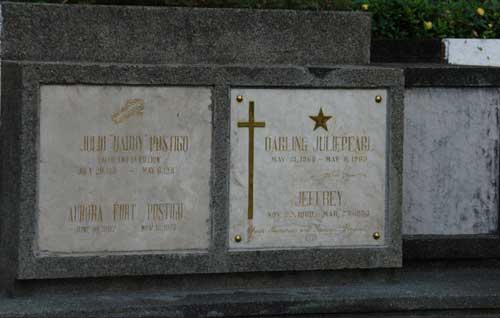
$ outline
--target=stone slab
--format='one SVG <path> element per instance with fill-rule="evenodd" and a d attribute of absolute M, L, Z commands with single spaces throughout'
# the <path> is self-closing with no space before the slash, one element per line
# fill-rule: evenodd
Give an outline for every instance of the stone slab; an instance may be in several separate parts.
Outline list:
<path fill-rule="evenodd" d="M 500 66 L 500 39 L 457 39 L 447 38 L 442 40 L 445 54 L 445 59 L 449 64 L 460 65 L 496 66 Z"/>
<path fill-rule="evenodd" d="M 84 64 L 8 62 L 3 60 L 4 75 L 14 79 L 10 86 L 4 85 L 2 115 L 9 119 L 8 125 L 2 125 L 2 146 L 9 151 L 2 159 L 2 184 L 1 201 L 7 203 L 0 207 L 2 225 L 12 231 L 1 233 L 6 242 L 2 253 L 12 265 L 6 273 L 12 278 L 12 272 L 17 280 L 87 277 L 221 273 L 330 270 L 335 269 L 397 267 L 401 266 L 401 225 L 402 123 L 402 72 L 394 69 L 361 66 L 315 67 L 266 67 L 220 66 Z M 80 85 L 142 87 L 210 87 L 212 92 L 212 141 L 210 147 L 210 238 L 207 250 L 164 251 L 160 250 L 140 253 L 120 252 L 78 253 L 70 257 L 55 255 L 35 255 L 38 230 L 38 177 L 40 133 L 40 88 L 45 85 L 76 86 Z M 229 245 L 229 211 L 231 104 L 230 87 L 243 87 L 264 88 L 268 87 L 299 90 L 307 88 L 387 90 L 387 116 L 391 119 L 387 127 L 387 183 L 388 199 L 384 245 L 331 247 L 282 248 L 267 250 L 230 250 Z M 111 105 L 119 110 L 125 104 L 121 102 Z M 9 186 L 4 180 L 13 180 Z M 129 117 L 130 122 L 139 118 Z"/>
<path fill-rule="evenodd" d="M 198 87 L 65 85 L 42 85 L 40 89 L 40 124 L 38 245 L 39 253 L 74 253 L 191 250 L 206 250 L 209 244 L 210 226 L 209 196 L 211 131 L 211 88 Z"/>
<path fill-rule="evenodd" d="M 21 4 L 4 2 L 1 9 L 3 22 L 1 53 L 4 60 L 16 60 L 66 62 L 165 64 L 240 64 L 267 65 L 273 64 L 300 65 L 368 64 L 370 53 L 370 19 L 368 13 L 358 12 L 229 9 L 104 6 Z"/>
<path fill-rule="evenodd" d="M 231 92 L 231 160 L 229 245 L 231 249 L 294 248 L 306 247 L 381 246 L 386 242 L 386 191 L 387 115 L 386 104 L 387 94 L 385 90 L 339 89 L 262 89 L 233 88 Z M 256 128 L 248 128 L 249 116 L 255 117 Z M 238 234 L 242 237 L 241 242 L 234 239 Z M 243 97 L 243 102 L 237 102 L 237 96 Z M 376 102 L 376 96 L 381 97 L 381 102 Z M 375 233 L 380 236 L 374 240 Z"/>
<path fill-rule="evenodd" d="M 85 280 L 79 280 L 78 290 L 61 293 L 61 289 L 50 292 L 43 288 L 40 294 L 14 298 L 0 297 L 0 317 L 11 318 L 16 317 L 128 317 L 180 317 L 184 318 L 197 317 L 324 317 L 339 318 L 380 317 L 382 312 L 384 317 L 414 317 L 492 318 L 500 315 L 500 273 L 498 261 L 488 262 L 475 261 L 463 262 L 458 261 L 452 264 L 434 262 L 408 263 L 404 269 L 380 271 L 343 271 L 291 272 L 271 275 L 266 273 L 241 274 L 233 276 L 221 276 L 178 278 L 143 277 L 137 278 L 137 285 L 123 277 L 119 280 L 122 285 L 119 290 L 109 290 L 109 281 L 102 282 L 103 288 L 85 292 L 81 285 L 93 284 Z M 189 281 L 189 289 L 178 281 Z M 60 288 L 68 283 L 59 282 Z M 164 288 L 159 287 L 162 278 Z"/>
<path fill-rule="evenodd" d="M 499 98 L 500 88 L 411 88 L 405 92 L 404 204 L 403 233 L 408 234 L 425 234 L 446 235 L 469 234 L 488 234 L 497 232 L 498 214 L 498 144 L 499 140 L 498 117 Z"/>

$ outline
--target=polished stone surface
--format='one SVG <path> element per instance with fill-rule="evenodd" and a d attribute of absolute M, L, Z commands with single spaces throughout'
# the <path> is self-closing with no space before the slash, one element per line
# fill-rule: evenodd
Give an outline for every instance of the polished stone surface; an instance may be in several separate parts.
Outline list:
<path fill-rule="evenodd" d="M 40 128 L 38 246 L 40 253 L 75 253 L 199 250 L 208 249 L 210 228 L 209 195 L 211 131 L 211 90 L 203 87 L 170 87 L 63 85 L 42 85 L 41 89 Z"/>
<path fill-rule="evenodd" d="M 386 118 L 386 90 L 368 89 L 252 89 L 234 88 L 231 93 L 231 133 L 230 222 L 229 236 L 231 249 L 249 249 L 354 246 L 371 246 L 383 245 L 385 241 L 386 215 L 386 142 L 387 135 Z M 254 102 L 254 124 L 248 123 L 252 110 L 250 101 Z M 252 149 L 250 126 L 254 126 L 254 144 Z M 236 99 L 239 95 L 243 97 L 242 103 Z M 378 239 L 374 239 L 375 232 L 381 235 Z M 380 102 L 376 102 L 376 96 L 382 97 Z"/>

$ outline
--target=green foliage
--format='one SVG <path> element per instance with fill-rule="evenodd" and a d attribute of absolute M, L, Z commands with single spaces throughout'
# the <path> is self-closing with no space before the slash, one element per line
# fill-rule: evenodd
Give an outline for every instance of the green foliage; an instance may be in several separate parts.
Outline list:
<path fill-rule="evenodd" d="M 395 39 L 410 39 L 441 38 L 449 37 L 454 38 L 497 38 L 500 34 L 500 0 L 378 0 L 354 0 L 354 9 L 363 10 L 363 5 L 368 5 L 368 9 L 373 15 L 372 28 L 374 38 Z M 479 10 L 478 8 L 484 9 L 484 14 Z"/>

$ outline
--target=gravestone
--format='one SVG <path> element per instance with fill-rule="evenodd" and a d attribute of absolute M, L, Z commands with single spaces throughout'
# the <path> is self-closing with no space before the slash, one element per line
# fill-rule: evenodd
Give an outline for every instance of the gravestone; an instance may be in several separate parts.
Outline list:
<path fill-rule="evenodd" d="M 231 143 L 230 220 L 230 237 L 239 238 L 230 244 L 230 248 L 289 248 L 321 246 L 383 246 L 385 241 L 386 206 L 384 201 L 386 173 L 386 140 L 387 136 L 386 117 L 386 92 L 382 90 L 266 89 L 253 89 L 237 88 L 232 93 Z M 242 102 L 238 106 L 238 99 L 250 99 L 249 108 Z"/>
<path fill-rule="evenodd" d="M 400 264 L 400 238 L 396 191 L 392 192 L 400 175 L 387 174 L 395 169 L 396 133 L 400 111 L 391 107 L 390 101 L 397 98 L 400 72 L 389 69 L 347 68 L 328 69 L 329 75 L 319 79 L 303 69 L 275 69 L 223 66 L 219 67 L 167 66 L 87 66 L 5 62 L 5 75 L 12 79 L 22 73 L 23 85 L 14 90 L 4 90 L 5 138 L 6 148 L 12 148 L 4 163 L 17 165 L 4 168 L 5 179 L 22 181 L 6 200 L 8 206 L 21 212 L 9 220 L 23 227 L 18 247 L 23 259 L 16 268 L 18 277 L 29 278 L 204 272 L 223 272 L 396 266 Z M 266 234 L 273 212 L 283 208 L 283 219 L 276 217 L 273 225 L 295 233 Z M 239 103 L 227 93 L 225 82 L 263 88 L 256 90 L 232 88 L 233 94 L 242 94 L 244 102 Z M 255 203 L 255 245 L 248 244 L 250 209 L 252 196 Z M 265 149 L 267 143 L 268 150 L 287 153 L 286 163 L 274 162 Z M 285 122 L 277 115 L 284 109 L 295 109 Z M 286 89 L 270 88 L 284 79 L 288 79 Z M 254 149 L 254 180 L 252 181 L 250 149 Z M 364 80 L 367 76 L 387 88 L 381 89 Z M 288 135 L 296 144 L 287 146 L 281 137 Z M 208 82 L 217 87 L 211 92 L 205 88 Z M 254 131 L 254 143 L 248 132 L 252 127 Z M 136 86 L 144 82 L 150 83 L 148 87 Z M 393 119 L 392 124 L 386 124 L 386 117 Z M 253 194 L 247 184 L 253 184 Z"/>
<path fill-rule="evenodd" d="M 40 89 L 40 133 L 38 214 L 38 249 L 43 253 L 133 252 L 167 250 L 207 250 L 210 230 L 209 193 L 210 161 L 206 154 L 210 153 L 211 139 L 211 93 L 209 88 L 76 85 L 42 85 Z"/>
<path fill-rule="evenodd" d="M 128 276 L 176 275 L 202 287 L 205 274 L 217 275 L 215 285 L 251 272 L 304 271 L 401 267 L 401 206 L 403 87 L 402 70 L 361 65 L 369 62 L 369 16 L 363 13 L 336 12 L 64 6 L 3 3 L 2 7 L 2 143 L 1 192 L 3 279 L 8 290 L 15 293 L 22 286 L 43 290 L 64 277 L 70 286 L 85 280 L 115 276 L 117 285 Z"/>

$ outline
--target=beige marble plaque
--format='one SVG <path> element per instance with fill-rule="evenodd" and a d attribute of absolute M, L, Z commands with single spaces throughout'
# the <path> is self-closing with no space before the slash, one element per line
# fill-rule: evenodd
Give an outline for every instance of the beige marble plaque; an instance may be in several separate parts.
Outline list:
<path fill-rule="evenodd" d="M 234 88 L 231 93 L 231 137 L 230 216 L 229 245 L 231 249 L 265 249 L 323 247 L 356 247 L 385 245 L 386 204 L 386 91 L 371 89 L 256 89 Z M 238 96 L 242 96 L 244 101 L 238 102 Z"/>
<path fill-rule="evenodd" d="M 211 133 L 211 92 L 209 88 L 198 87 L 95 86 L 89 85 L 43 85 L 41 89 L 40 128 L 38 246 L 40 253 L 75 253 L 206 250 L 210 241 L 209 188 Z"/>

